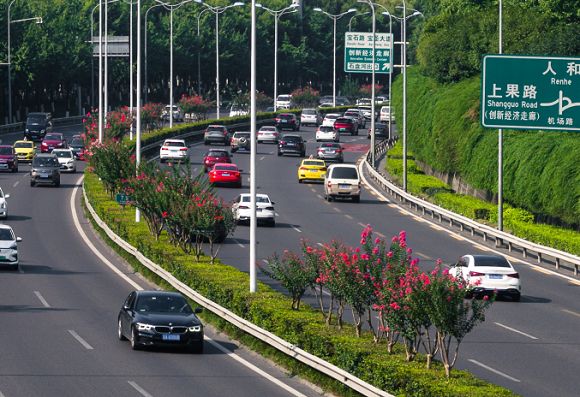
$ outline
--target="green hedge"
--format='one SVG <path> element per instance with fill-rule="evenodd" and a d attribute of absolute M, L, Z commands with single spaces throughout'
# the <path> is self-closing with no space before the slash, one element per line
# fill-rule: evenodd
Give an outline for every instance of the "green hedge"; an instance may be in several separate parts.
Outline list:
<path fill-rule="evenodd" d="M 435 361 L 431 370 L 425 370 L 426 358 L 420 354 L 412 364 L 406 361 L 403 346 L 395 345 L 394 354 L 388 354 L 385 343 L 375 345 L 370 335 L 365 333 L 363 338 L 356 338 L 354 327 L 345 323 L 343 331 L 334 326 L 327 328 L 320 312 L 303 303 L 299 311 L 292 311 L 290 298 L 275 292 L 265 284 L 258 283 L 258 293 L 249 293 L 249 276 L 232 267 L 224 265 L 218 258 L 213 266 L 207 257 L 202 256 L 199 263 L 195 262 L 194 257 L 186 255 L 167 242 L 167 234 L 163 231 L 158 242 L 150 236 L 144 223 L 135 224 L 135 210 L 127 206 L 124 212 L 103 190 L 102 184 L 92 172 L 86 171 L 84 185 L 91 205 L 103 220 L 126 241 L 202 295 L 242 317 L 311 353 L 320 357 L 350 372 L 377 387 L 399 396 L 468 397 L 514 396 L 512 392 L 479 380 L 466 372 L 453 370 L 450 380 L 446 378 L 442 363 Z M 333 391 L 343 395 L 356 395 L 342 386 Z M 311 370 L 301 366 L 293 366 L 294 370 L 302 368 L 298 373 L 307 375 Z"/>

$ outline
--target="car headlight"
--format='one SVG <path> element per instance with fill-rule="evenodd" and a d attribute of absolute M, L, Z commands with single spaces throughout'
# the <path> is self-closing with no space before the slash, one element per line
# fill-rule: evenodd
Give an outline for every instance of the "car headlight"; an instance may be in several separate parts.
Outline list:
<path fill-rule="evenodd" d="M 141 331 L 150 330 L 154 327 L 152 325 L 141 323 L 137 323 L 136 325 L 138 330 Z"/>
<path fill-rule="evenodd" d="M 41 134 L 44 134 L 45 132 L 44 128 L 43 130 L 40 131 Z"/>
<path fill-rule="evenodd" d="M 29 131 L 29 129 L 25 129 L 25 132 L 28 133 Z"/>
<path fill-rule="evenodd" d="M 17 243 L 14 243 L 9 249 L 13 250 L 17 250 Z"/>
<path fill-rule="evenodd" d="M 188 327 L 189 332 L 200 332 L 201 330 L 201 325 L 196 325 L 198 326 L 192 326 Z"/>
<path fill-rule="evenodd" d="M 71 160 L 68 161 L 67 164 L 72 164 L 73 162 L 72 158 Z"/>

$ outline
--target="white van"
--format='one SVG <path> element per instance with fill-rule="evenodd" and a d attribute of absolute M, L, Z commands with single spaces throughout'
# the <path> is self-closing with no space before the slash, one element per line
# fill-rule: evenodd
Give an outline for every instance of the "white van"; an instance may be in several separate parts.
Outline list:
<path fill-rule="evenodd" d="M 249 106 L 244 105 L 240 105 L 235 103 L 231 106 L 230 110 L 229 117 L 242 116 L 250 114 L 249 107 Z"/>
<path fill-rule="evenodd" d="M 351 198 L 354 203 L 360 203 L 361 185 L 361 179 L 356 165 L 350 164 L 333 164 L 328 167 L 324 182 L 324 188 L 326 200 L 329 202 L 337 198 Z"/>
<path fill-rule="evenodd" d="M 292 109 L 294 108 L 294 104 L 292 101 L 292 96 L 290 95 L 279 95 L 276 100 L 276 108 L 277 110 L 282 108 L 287 109 Z"/>

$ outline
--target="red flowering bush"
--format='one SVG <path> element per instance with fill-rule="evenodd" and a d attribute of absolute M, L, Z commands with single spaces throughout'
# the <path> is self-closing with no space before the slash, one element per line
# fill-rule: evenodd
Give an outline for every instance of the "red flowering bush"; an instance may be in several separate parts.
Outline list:
<path fill-rule="evenodd" d="M 150 131 L 156 123 L 160 122 L 162 114 L 164 108 L 163 104 L 159 103 L 146 103 L 141 109 L 141 121 L 142 125 L 145 125 L 145 130 Z"/>
<path fill-rule="evenodd" d="M 207 120 L 209 113 L 211 107 L 214 102 L 204 100 L 202 96 L 197 95 L 191 96 L 185 96 L 184 94 L 179 102 L 179 105 L 183 114 L 191 114 L 195 115 L 195 120 Z"/>
<path fill-rule="evenodd" d="M 295 104 L 297 108 L 301 108 L 316 107 L 320 97 L 320 91 L 315 91 L 311 86 L 307 86 L 303 88 L 301 87 L 291 93 L 292 97 L 292 100 Z"/>
<path fill-rule="evenodd" d="M 360 98 L 361 97 L 371 98 L 372 94 L 372 85 L 362 85 L 359 91 Z M 375 97 L 379 95 L 383 87 L 383 86 L 376 84 L 375 87 Z"/>

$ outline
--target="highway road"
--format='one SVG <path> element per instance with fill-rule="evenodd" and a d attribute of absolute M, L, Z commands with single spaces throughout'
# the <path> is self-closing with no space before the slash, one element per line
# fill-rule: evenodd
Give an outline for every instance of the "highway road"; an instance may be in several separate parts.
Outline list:
<path fill-rule="evenodd" d="M 199 394 L 222 395 L 226 393 L 247 394 L 289 395 L 289 392 L 239 363 L 208 342 L 203 356 L 182 354 L 171 351 L 132 352 L 128 344 L 116 340 L 116 317 L 122 301 L 134 287 L 115 273 L 86 246 L 73 221 L 69 199 L 81 174 L 64 175 L 61 188 L 43 187 L 29 188 L 26 167 L 21 166 L 19 174 L 0 173 L 0 186 L 11 196 L 8 200 L 10 217 L 7 222 L 23 240 L 20 244 L 21 272 L 0 271 L 1 315 L 4 324 L 0 336 L 4 342 L 0 364 L 0 396 L 16 396 L 133 395 L 170 396 L 199 390 Z M 580 324 L 580 283 L 516 257 L 509 256 L 521 277 L 523 293 L 520 303 L 499 299 L 486 314 L 486 321 L 469 334 L 461 346 L 456 368 L 468 370 L 481 379 L 507 388 L 522 396 L 576 396 L 578 392 L 575 369 L 580 357 L 580 347 L 572 335 Z M 276 228 L 258 227 L 257 260 L 263 262 L 275 252 L 281 253 L 287 249 L 298 252 L 301 237 L 319 245 L 337 238 L 356 247 L 365 224 L 371 224 L 375 235 L 388 240 L 405 229 L 408 243 L 424 269 L 432 269 L 439 257 L 445 264 L 455 262 L 459 256 L 468 253 L 499 253 L 494 246 L 411 212 L 391 201 L 367 179 L 360 204 L 344 201 L 325 202 L 322 184 L 297 182 L 297 169 L 301 159 L 294 156 L 277 157 L 275 145 L 260 144 L 257 153 L 257 181 L 259 193 L 267 193 L 276 204 L 277 221 Z M 219 256 L 223 262 L 247 272 L 249 268 L 249 227 L 240 225 L 223 246 Z M 236 347 L 235 343 L 208 332 L 208 336 L 304 395 L 312 395 L 316 392 Z M 152 288 L 100 244 L 82 216 L 77 191 L 74 202 L 80 226 L 101 253 L 141 288 Z M 368 149 L 369 141 L 361 129 L 361 136 L 341 136 L 347 163 L 357 163 Z M 229 201 L 249 189 L 250 155 L 237 152 L 232 159 L 245 172 L 243 189 L 219 188 L 220 194 Z M 190 152 L 193 172 L 201 172 L 205 145 L 193 145 Z M 300 132 L 307 141 L 307 155 L 315 152 L 314 127 L 302 127 Z M 281 291 L 280 286 L 260 274 L 258 279 Z M 69 138 L 79 127 L 62 128 Z M 4 144 L 18 136 L 3 135 Z M 305 298 L 314 304 L 312 295 Z"/>

